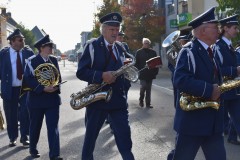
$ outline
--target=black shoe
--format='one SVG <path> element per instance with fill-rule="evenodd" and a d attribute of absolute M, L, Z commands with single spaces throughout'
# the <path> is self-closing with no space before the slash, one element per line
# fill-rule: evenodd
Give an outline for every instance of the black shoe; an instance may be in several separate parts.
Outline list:
<path fill-rule="evenodd" d="M 225 136 L 228 135 L 228 130 L 224 130 L 224 134 Z"/>
<path fill-rule="evenodd" d="M 58 156 L 57 157 L 53 157 L 49 159 L 51 160 L 63 160 L 63 158 Z"/>
<path fill-rule="evenodd" d="M 153 108 L 153 106 L 149 105 L 145 106 L 148 108 Z"/>
<path fill-rule="evenodd" d="M 40 153 L 36 150 L 32 152 L 30 152 L 32 158 L 39 158 L 40 157 Z"/>
<path fill-rule="evenodd" d="M 145 107 L 144 106 L 143 102 L 139 102 L 139 106 L 141 107 Z"/>
<path fill-rule="evenodd" d="M 16 141 L 10 141 L 9 146 L 9 147 L 13 147 L 16 146 Z"/>
<path fill-rule="evenodd" d="M 20 139 L 20 143 L 24 144 L 22 145 L 25 146 L 29 146 L 30 143 L 29 140 L 24 140 Z"/>
<path fill-rule="evenodd" d="M 229 143 L 236 145 L 240 145 L 240 142 L 237 140 L 228 140 L 228 144 Z"/>

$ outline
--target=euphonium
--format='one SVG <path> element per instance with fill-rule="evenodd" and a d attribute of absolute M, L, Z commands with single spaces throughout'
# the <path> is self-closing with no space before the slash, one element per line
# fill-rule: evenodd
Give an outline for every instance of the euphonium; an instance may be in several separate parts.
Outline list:
<path fill-rule="evenodd" d="M 165 39 L 162 44 L 162 47 L 166 48 L 167 47 L 171 46 L 172 48 L 167 51 L 167 56 L 169 63 L 171 63 L 174 67 L 176 64 L 177 56 L 182 47 L 181 46 L 180 41 L 179 43 L 178 39 L 180 35 L 180 31 L 178 30 L 176 31 L 175 31 L 168 35 Z"/>
<path fill-rule="evenodd" d="M 214 108 L 215 109 L 219 109 L 220 104 L 219 103 L 218 101 L 213 101 L 207 100 L 202 97 L 198 97 L 192 96 L 188 94 L 184 93 L 182 93 L 180 99 L 180 106 L 183 110 L 188 111 L 205 108 L 210 107 Z M 222 93 L 238 87 L 240 86 L 240 78 L 236 78 L 232 80 L 228 80 L 223 83 L 223 84 L 219 86 L 219 88 L 221 92 Z"/>
<path fill-rule="evenodd" d="M 111 89 L 107 91 L 101 91 L 99 92 L 100 89 L 107 85 L 108 84 L 103 82 L 102 84 L 91 84 L 89 85 L 84 89 L 83 90 L 76 93 L 74 93 L 69 97 L 71 98 L 70 103 L 71 107 L 75 110 L 77 110 L 81 109 L 94 102 L 100 100 L 105 100 L 107 103 L 111 98 L 112 94 L 112 90 Z M 135 61 L 135 57 L 126 51 L 122 45 L 118 43 L 122 48 L 125 53 L 126 54 L 133 59 L 132 60 L 130 63 L 127 63 L 121 67 L 121 68 L 114 72 L 113 73 L 114 76 L 117 77 L 123 74 L 124 74 L 125 78 L 129 79 L 131 81 L 136 82 L 138 79 L 138 72 L 136 68 L 134 67 Z"/>

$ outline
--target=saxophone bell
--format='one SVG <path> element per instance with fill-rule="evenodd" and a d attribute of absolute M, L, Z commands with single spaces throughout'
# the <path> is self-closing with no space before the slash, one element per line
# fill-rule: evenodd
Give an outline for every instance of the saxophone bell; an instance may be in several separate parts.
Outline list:
<path fill-rule="evenodd" d="M 75 98 L 78 97 L 78 94 L 73 93 L 71 96 L 70 104 L 71 106 L 74 110 L 78 110 L 83 108 L 92 103 L 99 100 L 105 100 L 105 102 L 108 102 L 111 98 L 112 94 L 112 90 L 111 87 L 108 91 L 104 91 L 91 94 L 88 95 L 81 98 Z"/>

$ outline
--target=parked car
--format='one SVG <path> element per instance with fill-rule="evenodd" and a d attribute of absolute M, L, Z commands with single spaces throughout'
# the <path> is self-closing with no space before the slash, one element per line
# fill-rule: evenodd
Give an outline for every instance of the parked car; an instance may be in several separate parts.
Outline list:
<path fill-rule="evenodd" d="M 68 61 L 70 61 L 74 62 L 75 61 L 75 57 L 74 54 L 69 54 L 68 59 Z"/>

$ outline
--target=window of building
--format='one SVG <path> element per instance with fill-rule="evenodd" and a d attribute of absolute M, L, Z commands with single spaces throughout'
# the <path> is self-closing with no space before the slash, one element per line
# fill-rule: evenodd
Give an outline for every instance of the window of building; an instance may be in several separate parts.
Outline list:
<path fill-rule="evenodd" d="M 170 15 L 174 14 L 174 6 L 172 4 L 168 4 L 167 6 L 168 10 L 168 15 Z"/>
<path fill-rule="evenodd" d="M 188 5 L 187 1 L 183 1 L 182 4 L 182 13 L 188 13 Z"/>

